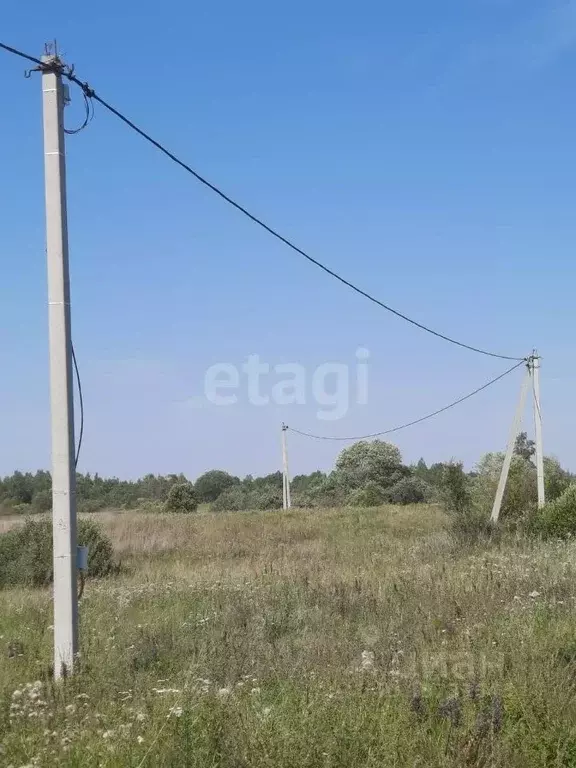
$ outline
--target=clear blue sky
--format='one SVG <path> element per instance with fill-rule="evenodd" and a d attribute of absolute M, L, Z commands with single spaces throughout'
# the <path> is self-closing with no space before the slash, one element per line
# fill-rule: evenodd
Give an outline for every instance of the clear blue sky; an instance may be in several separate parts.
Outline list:
<path fill-rule="evenodd" d="M 513 355 L 541 350 L 545 448 L 576 471 L 574 325 L 576 161 L 576 2 L 533 0 L 442 0 L 272 3 L 268 1 L 193 3 L 181 1 L 55 5 L 32 0 L 3 10 L 2 41 L 40 56 L 45 41 L 56 37 L 67 61 L 102 95 L 230 193 L 316 256 L 397 308 L 467 342 Z M 182 471 L 191 476 L 219 466 L 239 474 L 275 471 L 279 464 L 279 422 L 330 435 L 376 431 L 442 406 L 504 370 L 508 364 L 451 347 L 407 325 L 351 293 L 253 226 L 99 107 L 89 129 L 68 140 L 69 213 L 74 337 L 84 381 L 87 424 L 81 469 L 122 476 Z M 1 123 L 0 296 L 0 473 L 49 466 L 47 331 L 40 81 L 23 79 L 24 62 L 0 51 L 3 110 Z M 299 362 L 310 372 L 325 361 L 351 362 L 359 345 L 371 350 L 369 401 L 335 423 L 316 419 L 317 406 L 250 406 L 244 387 L 235 406 L 193 408 L 189 400 L 202 391 L 205 368 L 222 361 L 240 366 L 254 352 L 270 363 Z M 461 458 L 470 466 L 483 452 L 504 447 L 520 380 L 518 373 L 469 403 L 395 438 L 407 460 Z M 290 438 L 293 472 L 329 467 L 340 445 Z M 79 94 L 65 116 L 71 126 L 83 116 Z"/>

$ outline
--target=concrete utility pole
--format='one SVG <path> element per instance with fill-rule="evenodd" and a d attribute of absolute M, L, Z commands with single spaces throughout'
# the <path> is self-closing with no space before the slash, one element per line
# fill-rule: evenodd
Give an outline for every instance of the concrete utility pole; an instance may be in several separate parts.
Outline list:
<path fill-rule="evenodd" d="M 46 213 L 49 311 L 49 335 L 52 459 L 53 510 L 54 614 L 54 674 L 56 678 L 73 671 L 77 651 L 78 636 L 76 496 L 74 444 L 73 389 L 68 241 L 66 199 L 65 139 L 63 125 L 64 97 L 60 60 L 54 55 L 42 56 L 44 67 L 42 72 Z"/>
<path fill-rule="evenodd" d="M 498 522 L 502 503 L 507 481 L 515 445 L 519 433 L 525 406 L 527 390 L 531 375 L 530 362 L 528 362 L 526 372 L 521 387 L 520 397 L 510 433 L 509 440 L 501 472 L 491 515 L 491 522 L 494 524 Z"/>
<path fill-rule="evenodd" d="M 540 359 L 535 350 L 532 360 L 533 388 L 533 398 L 535 429 L 536 455 L 535 453 L 537 472 L 537 484 L 538 508 L 544 507 L 545 501 L 544 465 L 543 458 L 544 460 L 542 437 L 542 417 L 540 401 Z"/>
<path fill-rule="evenodd" d="M 288 427 L 284 424 L 282 424 L 282 448 L 283 470 L 283 509 L 285 510 L 291 508 L 290 483 L 289 473 L 286 434 Z"/>

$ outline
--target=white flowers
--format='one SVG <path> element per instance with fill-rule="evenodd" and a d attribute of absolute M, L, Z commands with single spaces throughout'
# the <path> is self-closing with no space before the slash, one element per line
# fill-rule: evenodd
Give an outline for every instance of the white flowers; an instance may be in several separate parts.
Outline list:
<path fill-rule="evenodd" d="M 536 590 L 535 590 L 528 594 L 528 595 L 530 598 L 535 599 L 539 597 L 540 597 L 541 593 Z"/>
<path fill-rule="evenodd" d="M 173 706 L 170 710 L 168 716 L 169 717 L 175 717 L 179 718 L 182 716 L 183 712 L 183 708 L 180 706 Z"/>
<path fill-rule="evenodd" d="M 375 655 L 373 651 L 363 650 L 361 656 L 361 671 L 371 671 L 374 669 L 374 665 Z"/>
<path fill-rule="evenodd" d="M 15 690 L 12 695 L 12 699 L 10 707 L 10 719 L 21 718 L 35 718 L 45 714 L 46 702 L 41 698 L 42 690 L 42 681 L 35 681 Z"/>
<path fill-rule="evenodd" d="M 228 687 L 219 688 L 216 695 L 220 698 L 225 698 L 230 695 L 231 691 L 232 690 Z"/>
<path fill-rule="evenodd" d="M 174 693 L 181 693 L 181 689 L 169 688 L 153 688 L 152 690 L 156 693 L 160 695 Z"/>
<path fill-rule="evenodd" d="M 145 740 L 140 734 L 137 738 L 137 743 L 140 744 L 144 743 Z"/>

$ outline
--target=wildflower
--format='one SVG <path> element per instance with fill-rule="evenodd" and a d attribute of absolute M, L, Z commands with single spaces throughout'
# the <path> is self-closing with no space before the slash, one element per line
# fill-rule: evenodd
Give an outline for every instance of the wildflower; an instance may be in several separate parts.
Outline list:
<path fill-rule="evenodd" d="M 140 712 L 136 714 L 136 720 L 139 722 L 143 722 L 145 719 L 146 721 L 146 716 L 144 713 Z"/>
<path fill-rule="evenodd" d="M 271 713 L 272 709 L 269 705 L 268 707 L 266 707 L 262 710 L 262 714 L 264 717 L 268 717 Z"/>
<path fill-rule="evenodd" d="M 220 698 L 224 698 L 228 696 L 231 692 L 231 689 L 228 687 L 222 687 L 224 688 L 220 688 L 217 692 L 217 696 Z"/>
<path fill-rule="evenodd" d="M 70 714 L 72 714 L 76 712 L 76 708 L 74 704 L 70 704 L 65 707 L 65 711 Z"/>
<path fill-rule="evenodd" d="M 534 599 L 539 597 L 542 594 L 536 590 L 535 590 L 528 594 L 529 597 Z"/>
<path fill-rule="evenodd" d="M 18 699 L 22 697 L 22 692 L 20 689 L 16 689 L 13 693 L 12 696 L 13 699 Z"/>
<path fill-rule="evenodd" d="M 109 739 L 113 737 L 114 735 L 114 731 L 112 730 L 108 730 L 104 732 L 103 731 L 102 738 L 105 739 Z"/>
<path fill-rule="evenodd" d="M 420 691 L 416 691 L 413 695 L 411 699 L 410 706 L 411 710 L 420 718 L 424 717 L 426 713 L 426 705 L 424 700 Z"/>
<path fill-rule="evenodd" d="M 179 718 L 182 716 L 183 712 L 183 708 L 179 706 L 175 706 L 170 709 L 168 717 L 173 716 Z"/>
<path fill-rule="evenodd" d="M 144 743 L 145 740 L 140 734 L 137 738 L 137 743 L 140 744 Z"/>
<path fill-rule="evenodd" d="M 452 697 L 441 703 L 438 710 L 441 717 L 448 719 L 454 727 L 460 727 L 462 714 L 460 702 L 458 698 Z"/>
<path fill-rule="evenodd" d="M 258 687 L 255 687 L 251 689 L 251 694 L 254 695 L 259 695 L 261 691 L 262 690 Z"/>
<path fill-rule="evenodd" d="M 477 681 L 473 681 L 470 685 L 469 690 L 469 697 L 472 701 L 476 701 L 479 697 L 480 693 L 480 686 Z"/>
<path fill-rule="evenodd" d="M 500 731 L 502 727 L 503 717 L 504 713 L 502 700 L 500 696 L 496 695 L 492 697 L 492 724 L 493 728 L 496 733 Z"/>
<path fill-rule="evenodd" d="M 361 671 L 371 671 L 374 667 L 374 662 L 375 656 L 373 651 L 364 650 L 361 655 Z"/>

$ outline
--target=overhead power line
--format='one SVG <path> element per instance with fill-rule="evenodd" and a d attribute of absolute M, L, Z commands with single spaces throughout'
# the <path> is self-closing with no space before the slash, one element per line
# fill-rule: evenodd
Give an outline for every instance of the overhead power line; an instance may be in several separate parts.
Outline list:
<path fill-rule="evenodd" d="M 27 54 L 17 49 L 0 42 L 0 48 L 1 48 L 26 60 L 32 63 L 42 66 L 41 60 L 37 58 Z"/>
<path fill-rule="evenodd" d="M 73 343 L 71 349 L 73 362 L 77 384 L 80 409 L 80 425 L 78 442 L 75 455 L 75 467 L 77 468 L 78 464 L 83 441 L 84 431 L 84 404 L 82 382 Z"/>
<path fill-rule="evenodd" d="M 76 77 L 74 69 L 62 64 L 62 75 L 79 86 L 86 97 L 95 100 L 147 141 L 204 185 L 271 235 L 329 275 L 358 294 L 401 319 L 422 330 L 453 345 L 484 355 L 502 359 L 520 361 L 526 358 L 500 354 L 467 344 L 445 334 L 441 333 L 395 309 L 343 277 L 296 245 L 290 240 L 221 190 L 220 188 L 208 180 L 174 154 L 101 97 L 85 82 Z M 44 65 L 40 60 L 11 47 L 0 43 L 0 47 L 27 60 L 37 64 L 41 69 Z"/>
<path fill-rule="evenodd" d="M 374 438 L 394 433 L 423 422 L 445 412 L 485 390 L 505 377 L 524 364 L 524 359 L 503 373 L 468 394 L 445 406 L 431 413 L 417 419 L 389 429 L 375 433 L 357 436 L 336 437 L 319 435 L 306 432 L 287 426 L 288 429 L 297 434 L 306 437 L 319 440 L 342 441 L 362 440 Z"/>

